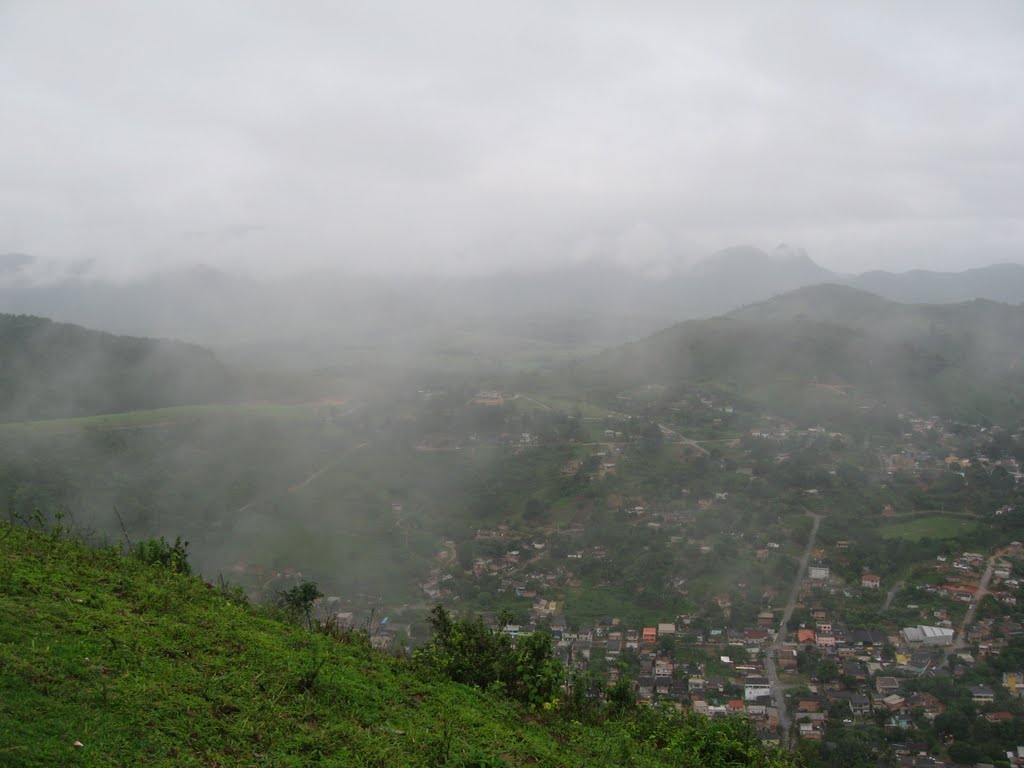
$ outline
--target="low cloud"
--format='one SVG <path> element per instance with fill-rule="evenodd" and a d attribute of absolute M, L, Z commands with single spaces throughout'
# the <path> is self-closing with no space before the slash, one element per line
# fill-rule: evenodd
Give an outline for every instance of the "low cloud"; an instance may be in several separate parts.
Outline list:
<path fill-rule="evenodd" d="M 591 253 L 655 269 L 739 242 L 798 244 L 827 267 L 850 272 L 873 268 L 958 268 L 1020 258 L 1024 232 L 1024 52 L 1024 8 L 1018 2 L 989 2 L 982 10 L 959 3 L 741 4 L 722 10 L 695 3 L 594 4 L 525 2 L 503 7 L 469 3 L 313 3 L 298 10 L 261 2 L 110 3 L 101 7 L 22 0 L 0 8 L 0 121 L 0 249 L 64 264 L 91 264 L 90 273 L 128 275 L 197 261 L 272 274 L 329 265 L 379 272 L 476 273 L 570 262 Z"/>

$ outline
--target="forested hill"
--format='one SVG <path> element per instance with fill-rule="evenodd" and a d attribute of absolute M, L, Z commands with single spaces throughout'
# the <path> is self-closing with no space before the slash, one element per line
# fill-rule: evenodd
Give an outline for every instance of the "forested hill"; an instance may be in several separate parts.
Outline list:
<path fill-rule="evenodd" d="M 1024 307 L 979 300 L 950 305 L 912 305 L 896 303 L 856 289 L 838 285 L 820 285 L 793 291 L 717 318 L 684 322 L 643 340 L 611 350 L 574 367 L 574 387 L 588 390 L 700 383 L 725 386 L 756 399 L 797 406 L 808 401 L 809 394 L 828 393 L 838 399 L 872 399 L 897 408 L 908 408 L 976 421 L 1018 418 L 1024 397 L 1024 369 L 1020 341 L 1024 336 Z"/>
<path fill-rule="evenodd" d="M 43 533 L 0 525 L 0 764 L 14 768 L 48 766 L 510 766 L 730 768 L 790 768 L 790 757 L 760 744 L 749 721 L 737 718 L 710 720 L 619 701 L 613 706 L 586 696 L 565 697 L 527 708 L 492 685 L 488 691 L 452 680 L 418 659 L 399 659 L 373 651 L 362 633 L 285 622 L 285 615 L 245 604 L 229 589 L 213 588 L 186 573 L 176 548 L 149 541 L 126 558 L 115 546 L 93 550 L 65 537 L 59 529 Z"/>
<path fill-rule="evenodd" d="M 0 314 L 0 422 L 91 415 L 110 412 L 219 401 L 230 397 L 232 390 L 230 374 L 211 352 L 195 345 L 173 341 L 117 336 L 33 316 Z"/>

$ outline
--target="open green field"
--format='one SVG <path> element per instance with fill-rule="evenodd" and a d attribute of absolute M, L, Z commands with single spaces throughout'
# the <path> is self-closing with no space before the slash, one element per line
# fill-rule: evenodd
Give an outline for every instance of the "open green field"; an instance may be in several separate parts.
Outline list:
<path fill-rule="evenodd" d="M 943 515 L 929 515 L 891 523 L 881 526 L 879 532 L 882 537 L 888 539 L 903 538 L 917 541 L 925 538 L 938 539 L 949 539 L 973 532 L 978 526 L 978 522 L 972 519 Z"/>
<path fill-rule="evenodd" d="M 602 419 L 612 415 L 611 411 L 591 403 L 577 400 L 555 398 L 544 396 L 536 396 L 520 392 L 516 397 L 516 405 L 523 410 L 556 410 L 570 414 L 579 411 L 585 419 Z"/>
<path fill-rule="evenodd" d="M 637 595 L 620 586 L 603 586 L 589 585 L 584 588 L 570 590 L 566 598 L 563 612 L 570 621 L 582 624 L 591 624 L 607 618 L 619 618 L 624 626 L 646 626 L 672 620 L 675 616 L 693 609 L 692 603 L 681 595 L 670 595 L 663 609 L 646 608 L 638 604 Z"/>
<path fill-rule="evenodd" d="M 199 420 L 213 416 L 230 415 L 255 415 L 293 418 L 312 414 L 315 408 L 334 407 L 343 410 L 347 407 L 343 404 L 304 403 L 294 404 L 246 403 L 242 404 L 209 404 L 176 406 L 147 410 L 140 410 L 81 417 L 9 423 L 0 424 L 0 430 L 26 430 L 59 432 L 84 428 L 97 429 L 110 429 L 144 427 Z"/>

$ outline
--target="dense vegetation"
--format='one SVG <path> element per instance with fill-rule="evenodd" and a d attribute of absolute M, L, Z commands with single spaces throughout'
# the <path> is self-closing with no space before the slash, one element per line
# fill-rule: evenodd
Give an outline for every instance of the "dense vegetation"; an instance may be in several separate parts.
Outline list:
<path fill-rule="evenodd" d="M 1024 333 L 1024 308 L 982 301 L 940 306 L 898 304 L 845 286 L 825 285 L 801 289 L 711 320 L 694 320 L 669 328 L 647 339 L 612 350 L 562 372 L 569 390 L 614 391 L 636 386 L 669 385 L 680 381 L 726 384 L 757 401 L 788 415 L 818 411 L 825 393 L 834 401 L 824 404 L 833 413 L 841 411 L 844 397 L 850 403 L 873 402 L 946 416 L 996 423 L 1019 417 L 1024 379 L 1021 372 L 1019 340 Z M 848 420 L 854 422 L 858 414 L 854 409 Z"/>
<path fill-rule="evenodd" d="M 87 415 L 174 405 L 222 401 L 230 397 L 232 384 L 230 374 L 209 351 L 193 345 L 177 342 L 110 335 L 36 317 L 0 314 L 0 421 L 10 421 Z"/>
<path fill-rule="evenodd" d="M 446 617 L 448 637 L 440 633 L 429 663 L 386 657 L 371 650 L 362 633 L 321 626 L 314 631 L 282 621 L 278 614 L 246 605 L 232 589 L 216 589 L 181 571 L 181 543 L 155 542 L 126 557 L 115 547 L 89 548 L 65 538 L 60 527 L 46 534 L 8 526 L 0 528 L 0 760 L 7 766 L 281 765 L 454 766 L 542 765 L 557 766 L 786 766 L 789 759 L 762 748 L 747 723 L 733 719 L 718 721 L 633 710 L 628 701 L 613 702 L 613 713 L 581 719 L 564 715 L 548 687 L 542 693 L 549 706 L 538 706 L 530 694 L 510 697 L 497 686 L 482 690 L 483 678 L 452 683 L 454 667 L 437 664 L 442 658 L 456 664 L 467 648 L 452 637 L 470 624 Z M 532 656 L 543 670 L 543 650 L 528 643 L 516 655 L 522 663 Z M 509 669 L 507 679 L 514 687 L 522 675 Z M 298 604 L 303 594 L 288 595 Z"/>

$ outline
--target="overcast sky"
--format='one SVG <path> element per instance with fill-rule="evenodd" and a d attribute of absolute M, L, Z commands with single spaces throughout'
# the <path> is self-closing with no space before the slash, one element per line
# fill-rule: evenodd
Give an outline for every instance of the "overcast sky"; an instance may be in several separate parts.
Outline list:
<path fill-rule="evenodd" d="M 125 274 L 196 262 L 277 272 L 327 263 L 377 270 L 472 272 L 604 257 L 647 266 L 694 259 L 733 244 L 801 246 L 826 267 L 853 272 L 873 268 L 963 268 L 1000 261 L 1024 261 L 1024 2 L 662 2 L 387 2 L 305 2 L 0 0 L 0 252 L 27 252 L 45 261 Z"/>

